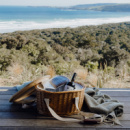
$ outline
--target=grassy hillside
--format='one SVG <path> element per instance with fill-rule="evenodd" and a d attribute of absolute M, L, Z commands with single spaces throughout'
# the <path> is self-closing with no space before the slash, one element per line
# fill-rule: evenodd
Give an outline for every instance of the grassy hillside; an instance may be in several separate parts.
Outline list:
<path fill-rule="evenodd" d="M 97 70 L 102 70 L 102 78 L 106 74 L 117 76 L 124 75 L 126 71 L 129 76 L 130 70 L 130 23 L 120 23 L 118 24 L 109 24 L 97 26 L 86 26 L 75 28 L 46 29 L 41 30 L 23 31 L 19 31 L 11 33 L 0 34 L 0 77 L 4 77 L 10 81 L 14 80 L 15 84 L 21 83 L 30 80 L 32 80 L 39 76 L 51 73 L 52 75 L 57 74 L 70 76 L 75 70 L 83 70 L 81 78 L 84 72 L 89 73 L 96 74 L 100 71 Z"/>

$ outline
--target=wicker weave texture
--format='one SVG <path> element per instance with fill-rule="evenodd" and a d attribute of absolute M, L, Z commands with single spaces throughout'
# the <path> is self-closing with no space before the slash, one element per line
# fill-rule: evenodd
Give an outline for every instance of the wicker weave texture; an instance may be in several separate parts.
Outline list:
<path fill-rule="evenodd" d="M 43 90 L 37 88 L 37 109 L 40 114 L 45 115 L 49 115 L 49 116 L 51 115 L 47 108 L 45 103 L 44 100 L 46 98 L 48 98 L 50 102 L 49 103 L 50 107 L 59 115 L 68 115 L 77 114 L 79 112 L 76 108 L 75 103 L 75 98 L 78 97 L 79 97 L 79 104 L 78 104 L 80 111 L 83 103 L 84 97 L 84 88 L 80 90 L 76 91 L 72 91 L 60 92 L 51 92 Z"/>

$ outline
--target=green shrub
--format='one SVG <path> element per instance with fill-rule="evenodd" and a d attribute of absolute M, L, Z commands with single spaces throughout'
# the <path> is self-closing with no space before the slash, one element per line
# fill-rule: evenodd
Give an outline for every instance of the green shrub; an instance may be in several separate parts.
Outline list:
<path fill-rule="evenodd" d="M 128 61 L 127 62 L 128 66 L 130 67 L 130 60 Z"/>
<path fill-rule="evenodd" d="M 88 71 L 93 72 L 95 72 L 98 68 L 98 62 L 94 62 L 88 61 L 88 64 L 87 62 L 86 66 L 88 69 Z"/>

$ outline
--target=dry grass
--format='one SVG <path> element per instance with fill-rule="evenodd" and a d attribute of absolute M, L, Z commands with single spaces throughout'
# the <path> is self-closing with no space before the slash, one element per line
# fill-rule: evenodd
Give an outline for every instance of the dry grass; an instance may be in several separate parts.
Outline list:
<path fill-rule="evenodd" d="M 74 71 L 76 72 L 78 77 L 83 80 L 86 80 L 88 75 L 88 73 L 87 69 L 78 69 Z"/>
<path fill-rule="evenodd" d="M 2 78 L 0 78 L 0 86 L 5 86 L 6 80 Z"/>
<path fill-rule="evenodd" d="M 11 66 L 10 65 L 7 69 L 7 71 L 6 71 L 1 75 L 0 80 L 0 86 L 13 86 L 17 85 L 22 84 L 25 82 L 30 81 L 32 81 L 38 78 L 39 77 L 43 76 L 41 72 L 43 71 L 45 72 L 44 68 L 42 69 L 37 68 L 28 66 L 29 67 L 21 65 L 18 63 L 12 63 Z"/>
<path fill-rule="evenodd" d="M 105 65 L 105 69 L 103 70 L 104 69 L 97 70 L 97 73 L 96 74 L 92 73 L 89 72 L 87 78 L 87 82 L 89 85 L 87 86 L 102 88 L 130 88 L 130 75 L 128 71 L 128 66 L 126 65 L 122 66 L 122 67 L 119 71 L 118 69 L 119 73 L 119 76 L 117 77 L 115 77 L 114 70 L 110 73 L 111 72 L 107 71 L 107 65 Z"/>
<path fill-rule="evenodd" d="M 87 78 L 87 83 L 91 85 L 93 87 L 97 87 L 98 82 L 98 78 L 96 74 L 90 73 L 89 74 Z"/>
<path fill-rule="evenodd" d="M 123 80 L 121 79 L 113 79 L 105 83 L 103 87 L 106 88 L 130 88 L 130 77 L 126 77 L 128 78 Z"/>
<path fill-rule="evenodd" d="M 13 77 L 8 77 L 10 78 L 0 78 L 0 86 L 11 86 L 18 85 L 19 84 L 19 80 Z"/>
<path fill-rule="evenodd" d="M 53 76 L 55 76 L 55 70 L 53 66 L 49 66 L 46 72 L 46 75 L 50 75 L 52 79 Z"/>
<path fill-rule="evenodd" d="M 77 69 L 74 71 L 78 74 L 77 75 L 76 81 L 81 82 L 87 87 L 89 86 L 93 87 L 106 88 L 130 88 L 130 73 L 128 73 L 127 69 L 128 68 L 124 65 L 120 71 L 119 69 L 120 75 L 119 77 L 114 77 L 116 76 L 112 73 L 106 72 L 108 71 L 101 69 L 99 71 L 98 69 L 96 74 L 91 72 L 88 72 L 86 68 L 83 68 Z M 32 81 L 41 76 L 46 75 L 50 75 L 51 77 L 51 78 L 56 75 L 55 70 L 53 66 L 46 67 L 44 66 L 40 68 L 36 68 L 24 67 L 21 65 L 17 63 L 13 63 L 9 68 L 8 66 L 7 72 L 2 74 L 2 75 L 0 78 L 0 86 L 13 86 L 18 85 L 24 83 L 22 82 Z M 68 77 L 71 75 L 66 76 Z M 66 75 L 66 74 L 64 75 L 65 77 Z"/>
<path fill-rule="evenodd" d="M 7 69 L 7 72 L 2 75 L 0 79 L 0 86 L 13 86 L 11 85 L 15 86 L 13 85 L 18 85 L 22 79 L 23 75 L 22 75 L 24 72 L 24 67 L 18 63 L 12 63 L 11 66 L 10 65 Z"/>
<path fill-rule="evenodd" d="M 7 68 L 7 70 L 9 73 L 11 75 L 15 77 L 21 75 L 24 71 L 24 67 L 21 65 L 17 63 L 12 63 L 12 65 Z"/>

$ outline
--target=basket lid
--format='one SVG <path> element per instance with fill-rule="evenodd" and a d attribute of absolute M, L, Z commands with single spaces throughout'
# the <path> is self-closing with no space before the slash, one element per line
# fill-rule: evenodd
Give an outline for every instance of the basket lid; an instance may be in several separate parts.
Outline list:
<path fill-rule="evenodd" d="M 48 75 L 43 77 L 42 77 L 35 80 L 23 88 L 11 97 L 9 101 L 12 102 L 17 102 L 21 101 L 21 100 L 26 98 L 30 96 L 31 95 L 36 91 L 35 86 L 41 82 L 45 82 L 45 81 L 49 80 L 50 76 Z"/>

